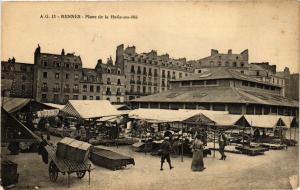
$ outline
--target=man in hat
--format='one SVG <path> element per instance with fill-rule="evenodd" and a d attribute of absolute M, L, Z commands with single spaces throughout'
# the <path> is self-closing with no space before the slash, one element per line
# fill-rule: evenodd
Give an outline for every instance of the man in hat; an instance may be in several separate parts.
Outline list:
<path fill-rule="evenodd" d="M 171 164 L 170 156 L 171 146 L 170 142 L 169 141 L 169 137 L 165 137 L 163 142 L 162 143 L 160 148 L 161 150 L 161 167 L 160 169 L 162 172 L 163 168 L 163 164 L 165 160 L 166 159 L 169 165 L 170 169 L 170 170 L 174 168 Z"/>
<path fill-rule="evenodd" d="M 227 143 L 227 138 L 223 130 L 220 131 L 219 140 L 219 151 L 221 155 L 220 161 L 221 160 L 225 160 L 226 158 L 226 156 L 224 152 L 225 152 L 225 147 Z"/>

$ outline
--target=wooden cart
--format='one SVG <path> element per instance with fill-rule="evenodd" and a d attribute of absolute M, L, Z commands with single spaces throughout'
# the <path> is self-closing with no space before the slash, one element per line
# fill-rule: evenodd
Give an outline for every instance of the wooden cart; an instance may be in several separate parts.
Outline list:
<path fill-rule="evenodd" d="M 89 175 L 89 186 L 90 184 L 90 173 L 93 168 L 93 167 L 92 163 L 88 160 L 82 163 L 79 163 L 71 160 L 60 158 L 56 156 L 56 148 L 51 146 L 45 146 L 46 150 L 47 150 L 50 163 L 49 164 L 49 177 L 52 182 L 54 182 L 57 180 L 59 172 L 63 174 L 63 175 L 67 174 L 68 176 L 68 187 L 70 187 L 70 174 L 75 173 L 79 179 L 83 178 L 85 175 L 87 171 Z"/>

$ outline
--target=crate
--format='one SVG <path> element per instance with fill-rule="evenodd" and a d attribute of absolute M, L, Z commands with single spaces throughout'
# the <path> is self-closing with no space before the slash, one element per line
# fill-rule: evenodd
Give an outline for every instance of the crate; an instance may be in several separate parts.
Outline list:
<path fill-rule="evenodd" d="M 1 163 L 1 172 L 2 184 L 4 187 L 13 185 L 18 183 L 18 179 L 19 175 L 17 172 L 17 167 L 19 166 L 15 163 L 11 161 L 6 160 L 2 160 Z"/>
<path fill-rule="evenodd" d="M 57 146 L 56 155 L 61 158 L 71 160 L 77 162 L 83 162 L 87 160 L 90 150 L 91 144 L 81 141 L 76 140 L 71 138 L 66 137 L 59 142 L 58 142 Z"/>

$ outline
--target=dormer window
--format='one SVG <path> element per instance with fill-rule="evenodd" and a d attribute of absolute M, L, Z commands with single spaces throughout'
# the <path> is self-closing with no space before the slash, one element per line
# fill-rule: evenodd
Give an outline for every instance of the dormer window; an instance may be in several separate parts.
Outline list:
<path fill-rule="evenodd" d="M 259 76 L 260 75 L 259 71 L 256 71 L 256 76 Z"/>
<path fill-rule="evenodd" d="M 111 72 L 110 68 L 107 68 L 107 73 L 111 73 Z"/>
<path fill-rule="evenodd" d="M 120 69 L 118 69 L 117 72 L 118 75 L 122 74 L 121 73 Z"/>

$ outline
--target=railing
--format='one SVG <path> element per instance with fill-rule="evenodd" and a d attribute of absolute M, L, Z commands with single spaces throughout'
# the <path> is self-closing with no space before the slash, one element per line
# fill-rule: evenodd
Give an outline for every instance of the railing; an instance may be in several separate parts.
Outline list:
<path fill-rule="evenodd" d="M 141 84 L 141 80 L 140 82 L 138 79 L 137 84 Z"/>
<path fill-rule="evenodd" d="M 69 93 L 70 92 L 70 88 L 64 88 L 64 92 Z"/>
<path fill-rule="evenodd" d="M 73 89 L 73 93 L 79 93 L 79 89 Z"/>
<path fill-rule="evenodd" d="M 53 88 L 53 92 L 60 92 L 60 88 Z"/>
<path fill-rule="evenodd" d="M 41 87 L 41 91 L 44 92 L 48 92 L 48 87 Z"/>
<path fill-rule="evenodd" d="M 130 80 L 130 84 L 135 84 L 135 80 Z"/>

